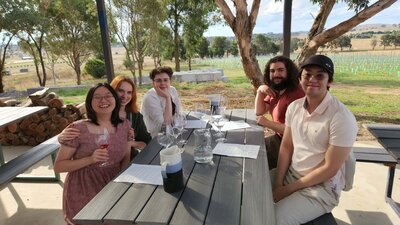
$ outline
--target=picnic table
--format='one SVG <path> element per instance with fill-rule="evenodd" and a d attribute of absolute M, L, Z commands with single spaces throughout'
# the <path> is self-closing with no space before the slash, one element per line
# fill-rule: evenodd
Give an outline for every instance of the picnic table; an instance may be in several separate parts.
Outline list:
<path fill-rule="evenodd" d="M 373 136 L 377 138 L 378 142 L 387 150 L 390 155 L 394 157 L 397 161 L 397 163 L 400 163 L 400 125 L 380 124 L 365 124 L 364 126 Z M 389 204 L 394 209 L 398 216 L 400 216 L 400 209 L 397 203 L 393 200 L 391 195 L 395 170 L 393 169 L 389 175 L 388 180 L 388 184 L 390 188 L 387 193 L 386 200 Z"/>
<path fill-rule="evenodd" d="M 212 164 L 197 164 L 193 158 L 194 139 L 193 128 L 184 133 L 183 138 L 188 141 L 182 156 L 184 180 L 184 187 L 182 191 L 170 194 L 165 192 L 162 186 L 158 186 L 146 184 L 109 182 L 73 219 L 76 224 L 100 224 L 104 223 L 133 224 L 182 224 L 186 225 L 207 224 L 276 224 L 268 166 L 262 127 L 256 125 L 254 110 L 236 109 L 227 112 L 228 117 L 231 121 L 244 120 L 251 126 L 251 128 L 231 130 L 226 132 L 227 143 L 260 145 L 260 149 L 257 159 L 252 159 L 214 155 Z M 139 155 L 134 158 L 133 163 L 156 165 L 160 165 L 159 152 L 162 148 L 154 138 L 149 144 Z"/>
<path fill-rule="evenodd" d="M 25 118 L 30 116 L 35 113 L 38 113 L 49 109 L 48 108 L 47 106 L 39 106 L 37 107 L 0 107 L 0 130 L 8 125 L 19 121 Z M 4 164 L 4 158 L 1 145 L 1 141 L 0 143 L 0 164 Z"/>
<path fill-rule="evenodd" d="M 59 147 L 59 144 L 57 140 L 57 136 L 52 138 L 28 150 L 15 158 L 10 160 L 6 164 L 5 162 L 0 142 L 0 190 L 6 186 L 8 182 L 13 180 L 34 181 L 56 181 L 56 182 L 60 180 L 60 175 L 56 172 L 53 177 L 16 177 L 20 174 L 44 158 L 50 155 L 52 156 L 53 164 L 54 162 L 56 153 Z M 6 127 L 8 125 L 19 121 L 36 113 L 39 113 L 48 110 L 47 106 L 43 107 L 0 107 L 0 128 Z"/>

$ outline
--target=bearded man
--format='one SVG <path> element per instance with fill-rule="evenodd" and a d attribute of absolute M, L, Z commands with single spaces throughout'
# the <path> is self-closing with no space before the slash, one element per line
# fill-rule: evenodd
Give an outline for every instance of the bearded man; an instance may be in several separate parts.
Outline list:
<path fill-rule="evenodd" d="M 257 90 L 257 94 L 255 100 L 255 110 L 257 117 L 257 123 L 274 131 L 274 135 L 269 136 L 265 138 L 269 167 L 271 169 L 276 168 L 279 154 L 279 150 L 285 127 L 285 115 L 288 105 L 295 100 L 304 97 L 304 92 L 299 85 L 299 73 L 298 69 L 291 59 L 284 56 L 277 56 L 270 59 L 267 63 L 264 70 L 264 85 L 261 85 Z M 270 113 L 272 120 L 267 119 L 265 115 Z"/>

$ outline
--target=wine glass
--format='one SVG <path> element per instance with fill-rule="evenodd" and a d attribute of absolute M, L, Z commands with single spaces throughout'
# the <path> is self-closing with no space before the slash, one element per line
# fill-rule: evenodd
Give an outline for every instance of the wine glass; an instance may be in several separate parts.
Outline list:
<path fill-rule="evenodd" d="M 212 117 L 211 117 L 213 125 L 215 125 L 216 126 L 218 130 L 217 131 L 213 136 L 217 138 L 216 141 L 219 142 L 225 142 L 226 140 L 225 135 L 221 130 L 221 129 L 225 124 L 227 121 L 225 118 L 225 107 L 218 107 L 218 110 L 215 110 L 213 113 Z"/>
<path fill-rule="evenodd" d="M 174 116 L 174 123 L 173 129 L 177 130 L 178 132 L 176 139 L 180 134 L 180 140 L 176 143 L 179 145 L 183 145 L 187 143 L 185 142 L 187 141 L 183 140 L 183 133 L 187 132 L 186 131 L 184 128 L 186 127 L 187 122 L 186 115 L 184 114 L 178 114 Z"/>
<path fill-rule="evenodd" d="M 99 135 L 96 140 L 96 143 L 99 148 L 103 149 L 107 149 L 109 144 L 109 134 L 107 129 L 105 128 L 103 128 L 103 132 L 99 134 Z M 100 167 L 104 167 L 110 165 L 110 162 L 107 161 L 100 164 Z"/>
<path fill-rule="evenodd" d="M 205 111 L 204 104 L 200 103 L 196 103 L 195 105 L 195 109 L 194 113 L 195 117 L 199 119 L 203 119 L 204 115 L 205 117 L 204 109 Z"/>
<path fill-rule="evenodd" d="M 173 133 L 173 128 L 169 125 L 167 125 L 165 130 L 163 130 L 157 134 L 157 137 L 156 137 L 159 144 L 163 146 L 164 148 L 168 148 L 175 140 L 174 131 Z"/>

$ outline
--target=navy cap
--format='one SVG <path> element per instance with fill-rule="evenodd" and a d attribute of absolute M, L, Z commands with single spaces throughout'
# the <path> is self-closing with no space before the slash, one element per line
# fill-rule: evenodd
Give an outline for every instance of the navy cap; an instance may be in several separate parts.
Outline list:
<path fill-rule="evenodd" d="M 301 66 L 302 70 L 305 67 L 312 65 L 318 66 L 326 70 L 330 76 L 333 76 L 334 72 L 334 65 L 331 59 L 328 57 L 324 55 L 313 55 L 305 60 Z"/>

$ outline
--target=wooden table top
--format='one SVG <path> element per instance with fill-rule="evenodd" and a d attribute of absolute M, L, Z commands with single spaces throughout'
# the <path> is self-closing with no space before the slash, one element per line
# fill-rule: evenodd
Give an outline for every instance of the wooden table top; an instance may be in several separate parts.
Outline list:
<path fill-rule="evenodd" d="M 398 163 L 400 163 L 400 125 L 390 124 L 365 124 L 364 127 L 368 129 L 368 130 L 373 136 L 377 138 L 378 141 L 392 156 L 397 159 Z"/>
<path fill-rule="evenodd" d="M 8 125 L 12 123 L 23 119 L 35 113 L 38 113 L 46 110 L 49 108 L 46 106 L 38 106 L 34 107 L 0 107 L 0 127 L 3 127 Z"/>
<path fill-rule="evenodd" d="M 226 137 L 229 143 L 261 145 L 257 159 L 249 159 L 214 155 L 213 160 L 214 164 L 196 164 L 193 158 L 194 138 L 193 129 L 189 129 L 183 136 L 189 141 L 185 146 L 185 151 L 182 155 L 184 180 L 185 186 L 182 191 L 170 194 L 165 192 L 162 186 L 143 184 L 121 183 L 111 182 L 73 218 L 76 224 L 100 223 L 139 224 L 180 224 L 184 225 L 209 224 L 215 225 L 220 224 L 276 224 L 274 208 L 263 132 L 263 128 L 256 125 L 254 110 L 239 109 L 226 112 L 232 121 L 243 120 L 250 124 L 251 128 L 227 131 Z M 159 165 L 159 151 L 163 148 L 153 139 L 149 144 L 133 161 L 134 163 Z"/>

